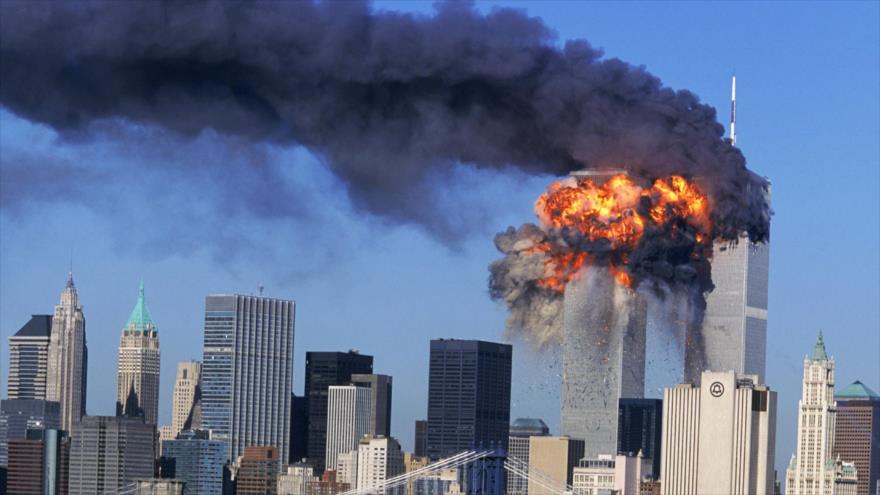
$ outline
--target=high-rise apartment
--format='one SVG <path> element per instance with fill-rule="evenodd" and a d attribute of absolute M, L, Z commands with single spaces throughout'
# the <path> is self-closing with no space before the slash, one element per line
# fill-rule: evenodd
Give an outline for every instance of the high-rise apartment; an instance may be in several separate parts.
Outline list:
<path fill-rule="evenodd" d="M 89 495 L 109 493 L 120 493 L 124 489 L 132 487 L 136 479 L 148 479 L 153 477 L 154 453 L 154 425 L 145 423 L 141 418 L 102 416 L 83 416 L 77 425 L 71 440 L 71 449 L 69 473 L 69 495 Z"/>
<path fill-rule="evenodd" d="M 87 369 L 88 359 L 84 317 L 82 307 L 79 303 L 78 295 L 73 279 L 72 273 L 70 273 L 65 287 L 61 294 L 60 303 L 56 305 L 52 321 L 48 353 L 46 395 L 46 400 L 59 402 L 61 410 L 61 429 L 72 433 L 74 425 L 86 411 Z"/>
<path fill-rule="evenodd" d="M 528 418 L 518 418 L 511 425 L 509 430 L 508 449 L 508 456 L 516 459 L 528 466 L 529 460 L 530 436 L 549 436 L 549 429 L 542 419 Z M 527 480 L 519 476 L 508 475 L 507 480 L 507 489 L 506 493 L 509 495 L 526 495 L 528 486 Z"/>
<path fill-rule="evenodd" d="M 146 423 L 156 425 L 158 416 L 160 365 L 160 355 L 158 334 L 145 301 L 143 283 L 141 283 L 138 292 L 137 302 L 121 334 L 117 365 L 116 414 L 131 417 L 143 417 Z"/>
<path fill-rule="evenodd" d="M 369 388 L 371 390 L 370 435 L 375 436 L 390 436 L 392 403 L 392 377 L 387 375 L 377 374 L 352 374 L 351 383 L 355 385 Z"/>
<path fill-rule="evenodd" d="M 564 488 L 573 483 L 573 469 L 584 456 L 585 448 L 584 441 L 563 436 L 537 436 L 531 438 L 528 465 L 529 472 L 528 493 L 532 495 L 549 495 L 568 491 Z"/>
<path fill-rule="evenodd" d="M 509 430 L 512 350 L 511 345 L 475 340 L 437 339 L 430 342 L 427 455 L 434 460 L 474 448 L 502 448 L 506 450 Z"/>
<path fill-rule="evenodd" d="M 854 465 L 835 458 L 833 454 L 834 450 L 837 407 L 834 399 L 835 365 L 834 359 L 827 355 L 823 337 L 820 331 L 812 354 L 804 359 L 802 389 L 802 397 L 798 404 L 798 437 L 796 451 L 792 456 L 786 474 L 785 495 L 839 495 L 856 493 L 856 474 Z"/>
<path fill-rule="evenodd" d="M 9 337 L 9 370 L 7 388 L 7 398 L 12 399 L 30 399 L 45 400 L 46 393 L 48 353 L 51 334 L 52 315 L 32 315 L 29 321 L 13 335 Z"/>
<path fill-rule="evenodd" d="M 236 495 L 276 495 L 278 486 L 278 468 L 279 462 L 278 451 L 273 447 L 256 447 L 246 447 L 243 454 L 239 460 L 239 466 L 237 471 L 235 491 Z"/>
<path fill-rule="evenodd" d="M 373 370 L 373 356 L 363 355 L 355 351 L 344 352 L 307 352 L 306 357 L 304 394 L 307 401 L 308 413 L 308 462 L 314 466 L 316 475 L 323 472 L 327 441 L 326 433 L 328 406 L 328 388 L 333 385 L 350 385 L 352 374 L 371 374 Z"/>
<path fill-rule="evenodd" d="M 856 381 L 836 394 L 835 398 L 837 406 L 834 447 L 833 452 L 834 456 L 854 464 L 858 474 L 858 482 L 857 491 L 858 495 L 878 495 L 871 491 L 880 482 L 880 396 L 861 382 Z"/>
<path fill-rule="evenodd" d="M 173 390 L 172 407 L 172 417 L 171 432 L 175 436 L 183 430 L 187 420 L 190 416 L 195 401 L 197 390 L 200 384 L 201 364 L 199 361 L 184 361 L 177 364 L 176 377 Z"/>
<path fill-rule="evenodd" d="M 357 452 L 358 457 L 357 466 L 357 489 L 366 489 L 378 486 L 387 480 L 404 473 L 405 469 L 403 455 L 399 444 L 395 439 L 387 437 L 376 437 L 368 436 L 360 440 Z"/>
<path fill-rule="evenodd" d="M 352 385 L 332 386 L 328 387 L 327 439 L 325 459 L 325 467 L 336 468 L 338 454 L 357 450 L 358 442 L 363 436 L 369 434 L 371 426 L 370 416 L 371 406 L 371 389 Z"/>
<path fill-rule="evenodd" d="M 13 440 L 20 439 L 25 439 L 29 430 L 38 429 L 60 429 L 60 406 L 57 402 L 31 399 L 12 399 L 0 401 L 0 467 L 7 467 L 8 453 L 8 443 Z"/>
<path fill-rule="evenodd" d="M 634 456 L 641 452 L 644 457 L 650 459 L 652 468 L 651 472 L 656 476 L 660 473 L 660 458 L 662 434 L 662 400 L 656 399 L 633 399 L 621 398 L 619 404 L 618 431 L 617 439 L 618 443 L 617 450 L 618 454 Z"/>
<path fill-rule="evenodd" d="M 223 467 L 226 462 L 227 450 L 226 444 L 220 441 L 208 439 L 207 434 L 200 432 L 184 431 L 175 439 L 162 442 L 162 457 L 172 462 L 174 467 L 174 478 L 186 481 L 186 495 L 201 495 L 218 494 L 222 492 L 223 484 Z"/>
<path fill-rule="evenodd" d="M 288 458 L 290 419 L 290 395 L 292 388 L 292 365 L 293 361 L 295 305 L 294 301 L 247 295 L 208 295 L 205 302 L 204 352 L 201 374 L 201 416 L 202 428 L 212 431 L 212 438 L 225 442 L 228 447 L 228 459 L 235 460 L 250 446 L 274 447 L 279 451 L 276 460 Z"/>
<path fill-rule="evenodd" d="M 703 372 L 700 388 L 691 383 L 664 389 L 662 438 L 661 489 L 664 495 L 743 494 L 768 495 L 773 494 L 775 437 L 776 393 L 757 381 L 757 375 L 739 375 L 732 372 Z"/>

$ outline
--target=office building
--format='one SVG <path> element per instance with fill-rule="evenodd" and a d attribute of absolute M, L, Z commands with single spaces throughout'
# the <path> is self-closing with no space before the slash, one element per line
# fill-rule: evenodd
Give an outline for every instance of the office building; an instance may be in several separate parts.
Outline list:
<path fill-rule="evenodd" d="M 619 404 L 618 429 L 617 442 L 618 440 L 617 454 L 635 456 L 640 452 L 652 462 L 651 472 L 655 474 L 660 474 L 660 459 L 662 432 L 662 400 L 656 399 L 635 399 L 621 398 Z"/>
<path fill-rule="evenodd" d="M 584 456 L 585 448 L 584 441 L 563 436 L 535 436 L 530 439 L 528 468 L 529 472 L 528 495 L 549 495 L 567 491 L 566 487 L 572 485 L 573 479 L 573 469 Z"/>
<path fill-rule="evenodd" d="M 327 469 L 323 473 L 319 481 L 316 481 L 307 483 L 306 492 L 307 495 L 337 495 L 349 490 L 352 487 L 347 483 L 337 481 L 335 475 L 335 471 L 331 469 Z"/>
<path fill-rule="evenodd" d="M 278 483 L 278 469 L 279 461 L 278 450 L 274 447 L 245 447 L 243 455 L 239 458 L 236 479 L 236 495 L 276 495 Z"/>
<path fill-rule="evenodd" d="M 223 486 L 223 468 L 226 461 L 227 447 L 224 442 L 209 439 L 207 434 L 202 432 L 184 431 L 178 435 L 177 439 L 164 441 L 162 445 L 162 457 L 173 463 L 174 478 L 186 482 L 185 495 L 205 495 L 221 493 Z"/>
<path fill-rule="evenodd" d="M 325 467 L 336 468 L 338 454 L 357 450 L 359 441 L 363 436 L 368 434 L 370 429 L 371 391 L 366 388 L 353 385 L 333 386 L 328 387 L 327 438 Z M 337 472 L 337 482 L 347 482 L 339 478 Z"/>
<path fill-rule="evenodd" d="M 820 331 L 811 356 L 805 357 L 803 366 L 802 397 L 798 404 L 798 423 L 797 447 L 791 458 L 786 474 L 785 495 L 838 495 L 845 493 L 856 493 L 856 480 L 850 475 L 855 473 L 855 467 L 850 463 L 840 462 L 834 455 L 834 436 L 836 427 L 837 407 L 834 399 L 835 369 L 835 360 L 827 355 L 823 337 Z"/>
<path fill-rule="evenodd" d="M 647 317 L 645 300 L 638 293 L 617 283 L 606 267 L 584 266 L 579 277 L 568 284 L 564 295 L 563 378 L 561 393 L 561 434 L 586 441 L 586 457 L 594 458 L 601 454 L 614 455 L 617 451 L 619 404 L 620 398 L 640 398 L 644 396 L 646 331 Z"/>
<path fill-rule="evenodd" d="M 357 489 L 365 489 L 382 485 L 386 480 L 403 474 L 405 470 L 403 454 L 399 444 L 395 439 L 388 437 L 376 437 L 368 436 L 360 440 L 357 451 Z"/>
<path fill-rule="evenodd" d="M 201 428 L 212 431 L 212 438 L 227 442 L 229 460 L 237 459 L 248 446 L 271 446 L 278 450 L 278 459 L 288 459 L 290 419 L 290 395 L 292 387 L 295 305 L 293 301 L 246 295 L 208 295 L 205 302 L 204 353 L 201 372 Z"/>
<path fill-rule="evenodd" d="M 405 473 L 409 473 L 425 467 L 430 464 L 430 460 L 425 456 L 420 456 L 413 454 L 415 453 L 404 452 L 404 465 Z M 407 495 L 413 495 L 417 493 L 416 491 L 415 484 L 417 480 L 415 476 L 407 480 L 406 491 Z"/>
<path fill-rule="evenodd" d="M 297 463 L 287 466 L 286 472 L 284 472 L 279 476 L 278 485 L 278 495 L 306 495 L 308 482 L 317 482 L 318 478 L 314 476 L 314 472 L 311 465 L 304 463 Z"/>
<path fill-rule="evenodd" d="M 0 400 L 0 466 L 7 467 L 8 455 L 8 441 L 26 438 L 29 429 L 59 429 L 61 420 L 59 403 L 50 401 L 28 399 Z"/>
<path fill-rule="evenodd" d="M 652 473 L 650 460 L 641 455 L 619 455 L 615 456 L 607 455 L 601 455 L 596 459 L 582 459 L 574 469 L 573 476 L 573 492 L 582 495 L 602 495 L 608 493 L 612 493 L 616 495 L 640 495 L 642 480 L 652 478 Z"/>
<path fill-rule="evenodd" d="M 185 491 L 186 484 L 182 480 L 151 478 L 149 479 L 139 479 L 134 481 L 134 494 L 139 495 L 184 495 L 189 492 Z"/>
<path fill-rule="evenodd" d="M 411 480 L 412 486 L 412 491 L 408 491 L 406 495 L 451 495 L 461 493 L 461 488 L 459 482 L 459 473 L 457 469 L 440 469 Z"/>
<path fill-rule="evenodd" d="M 157 425 L 158 413 L 160 367 L 160 354 L 158 333 L 145 302 L 144 287 L 142 282 L 139 288 L 137 302 L 121 334 L 118 355 L 117 370 L 116 414 L 121 416 L 136 417 L 143 417 L 147 424 Z"/>
<path fill-rule="evenodd" d="M 172 415 L 171 432 L 175 436 L 183 430 L 195 404 L 196 395 L 200 385 L 201 362 L 192 360 L 194 361 L 184 361 L 177 364 L 176 376 L 173 390 L 172 405 Z M 197 429 L 201 425 L 191 425 L 190 429 Z"/>
<path fill-rule="evenodd" d="M 390 436 L 391 424 L 392 386 L 392 377 L 387 375 L 377 374 L 352 374 L 351 383 L 355 385 L 370 388 L 371 393 L 370 429 L 369 434 L 375 436 Z"/>
<path fill-rule="evenodd" d="M 509 430 L 512 349 L 511 345 L 473 340 L 437 339 L 430 342 L 427 455 L 434 460 L 475 448 L 501 448 L 506 450 Z"/>
<path fill-rule="evenodd" d="M 299 462 L 308 457 L 308 403 L 305 396 L 297 396 L 291 392 L 291 414 L 289 463 L 294 464 Z"/>
<path fill-rule="evenodd" d="M 9 457 L 7 493 L 11 495 L 21 494 L 66 495 L 67 491 L 69 452 L 70 444 L 67 435 L 56 429 L 29 429 L 26 437 L 9 441 Z"/>
<path fill-rule="evenodd" d="M 47 363 L 46 399 L 60 403 L 61 421 L 61 429 L 72 433 L 74 424 L 86 413 L 87 366 L 88 358 L 84 316 L 82 307 L 79 303 L 78 295 L 73 279 L 71 272 L 60 298 L 60 302 L 55 308 L 52 321 Z"/>
<path fill-rule="evenodd" d="M 858 473 L 857 495 L 879 495 L 871 492 L 871 487 L 876 487 L 880 476 L 880 396 L 861 382 L 856 381 L 835 395 L 837 407 L 833 454 L 844 461 L 853 463 Z"/>
<path fill-rule="evenodd" d="M 427 433 L 428 425 L 427 420 L 415 420 L 414 447 L 414 453 L 416 456 L 423 457 L 427 456 Z"/>
<path fill-rule="evenodd" d="M 337 481 L 347 483 L 351 486 L 357 486 L 358 454 L 357 449 L 350 451 L 337 454 L 335 469 Z"/>
<path fill-rule="evenodd" d="M 308 404 L 308 435 L 307 456 L 308 460 L 315 468 L 316 475 L 323 472 L 326 454 L 327 436 L 328 390 L 330 386 L 341 385 L 350 385 L 352 374 L 371 374 L 373 370 L 373 356 L 362 355 L 355 351 L 343 352 L 307 352 L 306 357 L 304 394 Z"/>
<path fill-rule="evenodd" d="M 69 476 L 69 495 L 90 495 L 106 493 L 117 493 L 134 485 L 135 480 L 152 478 L 155 457 L 154 448 L 154 425 L 147 424 L 140 418 L 101 416 L 83 416 L 75 428 L 71 440 Z"/>
<path fill-rule="evenodd" d="M 755 375 L 738 375 L 732 372 L 703 372 L 701 379 L 702 387 L 690 383 L 664 389 L 662 418 L 661 489 L 664 495 L 696 495 L 720 493 L 767 495 L 773 494 L 775 437 L 776 393 L 758 382 Z"/>
<path fill-rule="evenodd" d="M 535 436 L 549 436 L 549 429 L 542 419 L 526 418 L 518 418 L 510 425 L 508 444 L 508 456 L 521 461 L 524 465 L 528 465 L 529 461 L 529 455 L 530 437 Z M 526 495 L 528 487 L 527 481 L 520 476 L 508 475 L 507 480 L 507 495 Z"/>
<path fill-rule="evenodd" d="M 29 399 L 46 400 L 46 389 L 48 354 L 51 333 L 52 315 L 32 315 L 29 321 L 13 335 L 9 337 L 9 370 L 7 388 L 7 398 L 12 399 Z"/>

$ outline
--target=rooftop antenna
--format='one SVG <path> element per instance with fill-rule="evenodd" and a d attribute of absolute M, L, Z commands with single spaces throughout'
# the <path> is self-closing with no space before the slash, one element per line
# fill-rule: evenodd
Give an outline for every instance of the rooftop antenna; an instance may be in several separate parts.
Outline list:
<path fill-rule="evenodd" d="M 264 287 L 261 283 L 258 287 L 258 290 L 259 296 L 263 297 L 262 296 L 264 291 Z"/>
<path fill-rule="evenodd" d="M 735 73 L 732 77 L 731 102 L 731 110 L 730 133 L 730 140 L 732 145 L 736 146 L 736 133 L 735 129 L 736 115 L 736 78 Z"/>

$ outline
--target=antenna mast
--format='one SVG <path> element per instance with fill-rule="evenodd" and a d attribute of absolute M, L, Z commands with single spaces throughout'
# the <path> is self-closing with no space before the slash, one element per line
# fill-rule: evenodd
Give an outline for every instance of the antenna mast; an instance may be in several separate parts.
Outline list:
<path fill-rule="evenodd" d="M 736 146 L 736 133 L 735 129 L 736 115 L 736 78 L 735 73 L 732 77 L 731 104 L 730 139 L 732 145 Z"/>

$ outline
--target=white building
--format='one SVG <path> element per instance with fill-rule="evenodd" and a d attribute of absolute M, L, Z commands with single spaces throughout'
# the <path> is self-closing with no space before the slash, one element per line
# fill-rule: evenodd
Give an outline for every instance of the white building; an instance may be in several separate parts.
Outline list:
<path fill-rule="evenodd" d="M 358 461 L 358 451 L 357 449 L 347 452 L 337 454 L 336 471 L 336 482 L 347 483 L 352 487 L 355 487 L 357 483 Z"/>
<path fill-rule="evenodd" d="M 287 471 L 279 475 L 278 482 L 278 495 L 306 495 L 308 483 L 316 482 L 320 479 L 314 475 L 312 466 L 301 463 L 287 466 Z"/>
<path fill-rule="evenodd" d="M 857 474 L 854 466 L 834 458 L 833 454 L 836 416 L 836 403 L 834 399 L 834 380 L 835 362 L 826 353 L 823 338 L 820 332 L 812 354 L 804 359 L 802 397 L 799 402 L 798 421 L 798 438 L 797 449 L 790 461 L 786 474 L 786 495 L 855 495 L 856 491 Z"/>
<path fill-rule="evenodd" d="M 661 486 L 663 495 L 736 494 L 768 495 L 773 494 L 776 403 L 776 394 L 757 382 L 756 375 L 738 375 L 733 372 L 703 372 L 701 378 L 702 387 L 686 384 L 664 389 L 661 471 Z"/>
<path fill-rule="evenodd" d="M 612 493 L 616 495 L 639 495 L 641 481 L 652 476 L 652 461 L 640 454 L 636 456 L 618 455 L 617 456 L 601 455 L 594 459 L 583 459 L 573 471 L 573 493 L 577 495 L 603 495 L 607 493 Z"/>
<path fill-rule="evenodd" d="M 368 388 L 351 385 L 343 386 L 330 386 L 328 390 L 327 433 L 325 456 L 325 466 L 332 468 L 336 466 L 338 454 L 357 450 L 359 440 L 370 432 L 371 396 L 372 391 Z"/>
<path fill-rule="evenodd" d="M 61 429 L 69 432 L 73 431 L 73 427 L 86 412 L 87 364 L 87 348 L 84 317 L 82 307 L 79 303 L 77 292 L 71 272 L 60 299 L 60 304 L 56 305 L 52 321 L 50 342 L 48 350 L 46 400 L 59 402 L 61 409 Z"/>
<path fill-rule="evenodd" d="M 121 334 L 118 353 L 117 372 L 116 414 L 132 417 L 143 417 L 146 423 L 156 425 L 158 416 L 160 365 L 160 354 L 158 333 L 145 302 L 143 283 L 140 283 L 137 302 Z"/>
<path fill-rule="evenodd" d="M 171 429 L 175 436 L 184 429 L 184 425 L 191 412 L 195 398 L 196 390 L 200 383 L 201 367 L 201 363 L 197 361 L 184 361 L 177 364 L 176 378 L 173 390 L 172 407 L 172 420 Z"/>
<path fill-rule="evenodd" d="M 403 474 L 405 470 L 402 451 L 399 444 L 395 439 L 388 437 L 375 437 L 369 436 L 360 440 L 358 447 L 357 489 L 363 489 L 377 486 L 387 479 Z"/>

